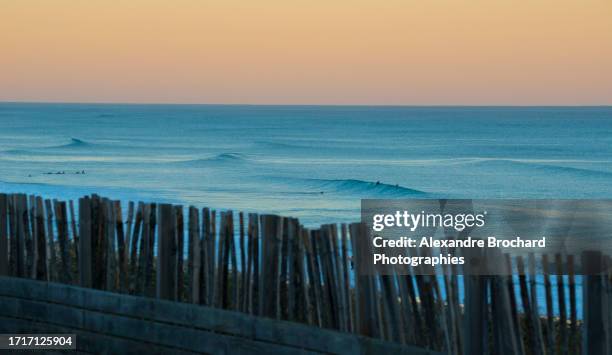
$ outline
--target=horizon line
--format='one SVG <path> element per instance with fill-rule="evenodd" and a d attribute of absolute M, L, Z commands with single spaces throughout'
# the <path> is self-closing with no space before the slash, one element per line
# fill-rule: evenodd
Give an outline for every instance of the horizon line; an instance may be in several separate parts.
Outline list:
<path fill-rule="evenodd" d="M 296 103 L 198 103 L 176 102 L 131 102 L 93 101 L 36 101 L 32 100 L 14 101 L 15 100 L 8 101 L 0 100 L 0 104 L 53 104 L 76 105 L 124 105 L 128 106 L 149 105 L 153 106 L 157 105 L 161 106 L 165 105 L 172 106 L 248 106 L 263 107 L 267 106 L 304 107 L 326 106 L 329 107 L 441 107 L 514 107 L 518 108 L 525 107 L 566 107 L 570 108 L 593 107 L 612 107 L 612 103 L 600 104 L 388 104 L 366 103 L 359 104 L 355 103 L 338 104 Z"/>

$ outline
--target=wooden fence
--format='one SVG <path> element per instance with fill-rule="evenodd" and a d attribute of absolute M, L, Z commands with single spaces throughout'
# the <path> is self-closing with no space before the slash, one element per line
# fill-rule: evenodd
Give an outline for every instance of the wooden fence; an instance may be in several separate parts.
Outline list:
<path fill-rule="evenodd" d="M 119 293 L 190 303 L 280 320 L 286 320 L 455 354 L 506 353 L 526 354 L 579 353 L 597 354 L 612 353 L 612 284 L 609 275 L 583 276 L 583 318 L 578 319 L 573 257 L 544 256 L 542 260 L 546 313 L 540 315 L 535 258 L 502 260 L 519 277 L 497 276 L 358 275 L 353 264 L 354 241 L 367 234 L 364 224 L 323 225 L 317 229 L 305 229 L 297 219 L 270 215 L 247 214 L 154 203 L 122 203 L 93 195 L 79 199 L 78 203 L 52 200 L 21 194 L 0 194 L 0 275 L 46 280 Z M 610 259 L 596 252 L 581 256 L 590 263 L 605 265 Z M 565 269 L 568 265 L 567 276 L 548 268 Z"/>

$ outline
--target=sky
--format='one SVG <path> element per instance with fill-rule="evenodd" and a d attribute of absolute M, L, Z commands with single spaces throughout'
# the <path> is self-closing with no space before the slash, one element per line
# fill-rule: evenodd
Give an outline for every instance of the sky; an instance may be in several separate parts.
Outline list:
<path fill-rule="evenodd" d="M 86 0 L 0 0 L 0 101 L 176 103 L 425 105 L 612 105 L 612 1 L 608 0 L 493 0 L 256 0 Z"/>

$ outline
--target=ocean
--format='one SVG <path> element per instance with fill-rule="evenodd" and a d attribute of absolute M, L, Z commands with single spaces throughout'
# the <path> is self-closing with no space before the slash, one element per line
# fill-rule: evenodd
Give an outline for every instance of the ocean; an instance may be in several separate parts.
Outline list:
<path fill-rule="evenodd" d="M 169 202 L 195 206 L 297 216 L 305 226 L 359 221 L 361 198 L 612 198 L 612 107 L 422 107 L 155 105 L 0 103 L 0 191 L 37 194 L 53 198 L 70 199 L 93 193 L 120 200 Z"/>
<path fill-rule="evenodd" d="M 0 190 L 41 194 L 45 196 L 65 199 L 95 193 L 122 200 L 162 201 L 213 208 L 274 213 L 297 217 L 308 226 L 332 222 L 350 222 L 359 220 L 360 198 L 612 198 L 612 107 L 415 107 L 160 105 L 70 104 L 40 104 L 0 103 Z"/>

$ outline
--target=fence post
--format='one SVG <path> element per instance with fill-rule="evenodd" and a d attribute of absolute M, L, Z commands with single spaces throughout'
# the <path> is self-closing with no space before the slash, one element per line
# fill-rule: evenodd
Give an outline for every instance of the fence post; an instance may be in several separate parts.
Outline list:
<path fill-rule="evenodd" d="M 196 304 L 200 303 L 201 256 L 200 229 L 199 216 L 198 209 L 192 206 L 189 207 L 188 234 L 188 273 L 190 280 L 190 292 L 187 299 L 192 303 Z"/>
<path fill-rule="evenodd" d="M 8 244 L 7 221 L 8 217 L 7 200 L 7 194 L 0 194 L 0 276 L 8 276 Z"/>
<path fill-rule="evenodd" d="M 279 301 L 278 297 L 280 272 L 279 267 L 280 245 L 280 240 L 282 233 L 282 220 L 279 216 L 271 215 L 261 215 L 261 225 L 263 236 L 263 242 L 262 246 L 263 258 L 261 277 L 259 300 L 259 307 L 260 315 L 273 318 L 277 318 L 279 310 Z"/>
<path fill-rule="evenodd" d="M 36 230 L 37 232 L 35 237 L 36 253 L 36 279 L 41 280 L 48 280 L 47 259 L 47 245 L 45 233 L 44 216 L 43 200 L 40 196 L 35 198 L 36 210 Z"/>
<path fill-rule="evenodd" d="M 606 336 L 604 328 L 603 315 L 603 289 L 602 276 L 599 274 L 602 269 L 602 253 L 598 251 L 586 251 L 582 253 L 582 269 L 585 274 L 583 277 L 583 317 L 584 315 L 582 354 L 604 354 L 606 346 Z"/>
<path fill-rule="evenodd" d="M 159 207 L 158 217 L 159 229 L 157 245 L 157 298 L 171 300 L 176 299 L 176 261 L 173 256 L 176 249 L 175 242 L 175 215 L 171 204 L 160 204 Z"/>
<path fill-rule="evenodd" d="M 91 218 L 92 213 L 91 206 L 91 201 L 89 197 L 79 198 L 79 236 L 80 234 L 79 243 L 79 263 L 80 285 L 83 287 L 92 287 L 92 251 Z"/>

